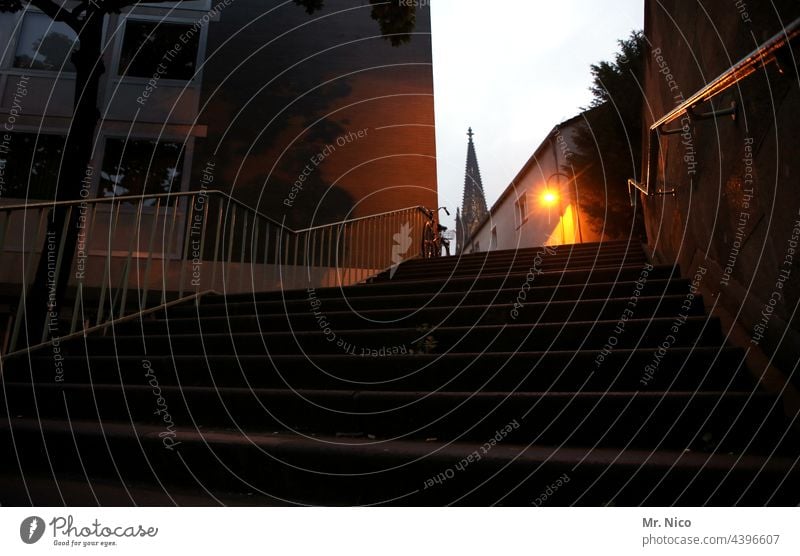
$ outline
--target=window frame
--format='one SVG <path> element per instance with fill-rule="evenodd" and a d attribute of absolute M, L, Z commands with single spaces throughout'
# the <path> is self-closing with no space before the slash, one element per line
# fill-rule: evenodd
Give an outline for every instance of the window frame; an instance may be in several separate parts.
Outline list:
<path fill-rule="evenodd" d="M 74 67 L 71 63 L 65 66 L 64 70 L 50 70 L 31 68 L 22 68 L 14 66 L 14 62 L 20 42 L 25 17 L 32 14 L 44 17 L 50 19 L 48 15 L 32 5 L 27 5 L 25 8 L 14 14 L 15 18 L 14 26 L 11 32 L 12 39 L 11 39 L 7 53 L 2 61 L 2 70 L 5 75 L 25 75 L 35 77 L 46 77 L 56 79 L 64 79 L 75 80 L 76 74 Z M 103 28 L 103 43 L 105 41 L 107 30 L 107 21 L 104 21 Z"/>
<path fill-rule="evenodd" d="M 189 191 L 191 179 L 195 136 L 181 136 L 169 134 L 145 133 L 138 133 L 134 135 L 127 135 L 121 132 L 107 131 L 100 131 L 95 161 L 96 175 L 93 191 L 94 196 L 99 198 L 101 194 L 101 174 L 106 156 L 106 143 L 110 139 L 133 141 L 175 142 L 182 146 L 183 159 L 182 164 L 182 172 L 179 182 L 179 188 L 172 193 L 181 193 Z"/>
<path fill-rule="evenodd" d="M 197 22 L 197 18 L 191 18 L 183 16 L 171 16 L 167 19 L 161 16 L 133 13 L 123 13 L 118 18 L 115 33 L 117 37 L 115 42 L 107 81 L 117 87 L 120 83 L 146 85 L 153 77 L 139 77 L 127 75 L 120 75 L 120 64 L 127 28 L 128 21 L 145 22 L 169 25 L 185 25 L 190 28 Z M 209 24 L 214 21 L 213 17 L 209 23 L 200 28 L 198 40 L 197 51 L 195 58 L 195 72 L 192 78 L 187 80 L 160 78 L 158 83 L 166 87 L 192 89 L 199 89 L 202 83 L 205 60 L 205 54 L 207 46 L 207 35 Z"/>
<path fill-rule="evenodd" d="M 15 125 L 13 131 L 5 132 L 12 134 L 25 134 L 41 136 L 44 135 L 66 138 L 67 132 L 64 128 L 56 126 L 44 126 L 40 127 L 28 125 Z M 45 199 L 26 197 L 18 197 L 3 195 L 0 199 L 0 205 L 4 204 L 18 204 L 24 202 L 49 202 L 53 199 Z M 92 188 L 93 192 L 97 187 L 93 181 Z M 3 201 L 12 201 L 9 203 Z"/>
<path fill-rule="evenodd" d="M 515 201 L 514 207 L 515 209 L 515 218 L 516 230 L 519 230 L 528 221 L 529 215 L 528 205 L 529 205 L 528 193 L 524 191 Z"/>

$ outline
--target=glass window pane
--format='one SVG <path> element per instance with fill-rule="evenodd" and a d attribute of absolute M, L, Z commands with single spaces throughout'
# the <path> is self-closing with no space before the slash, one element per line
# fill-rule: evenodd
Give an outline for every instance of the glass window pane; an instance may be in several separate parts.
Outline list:
<path fill-rule="evenodd" d="M 115 196 L 166 193 L 180 190 L 183 157 L 181 142 L 158 142 L 154 140 L 129 140 L 112 138 L 107 139 L 100 182 L 101 195 L 106 197 Z"/>
<path fill-rule="evenodd" d="M 187 25 L 130 20 L 126 22 L 125 34 L 119 64 L 119 74 L 123 76 L 149 78 L 156 75 L 160 78 L 189 81 L 194 76 L 198 49 L 199 31 Z"/>
<path fill-rule="evenodd" d="M 28 133 L 8 133 L 0 137 L 0 196 L 7 198 L 50 200 L 54 198 L 65 141 L 65 136 L 49 135 L 39 135 Z"/>
<path fill-rule="evenodd" d="M 14 59 L 14 67 L 42 70 L 61 70 L 63 64 L 63 71 L 74 72 L 75 68 L 70 58 L 73 49 L 80 45 L 73 30 L 63 22 L 53 22 L 47 15 L 29 12 L 25 14 L 20 32 Z"/>

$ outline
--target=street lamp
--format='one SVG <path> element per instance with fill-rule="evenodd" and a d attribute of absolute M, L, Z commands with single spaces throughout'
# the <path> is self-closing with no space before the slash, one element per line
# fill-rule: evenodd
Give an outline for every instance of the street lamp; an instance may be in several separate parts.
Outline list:
<path fill-rule="evenodd" d="M 542 203 L 548 210 L 548 224 L 550 221 L 550 211 L 558 202 L 559 218 L 559 226 L 562 232 L 562 244 L 566 244 L 563 222 L 563 218 L 561 206 L 561 199 L 559 191 L 550 189 L 549 184 L 549 177 L 548 182 L 545 187 L 545 189 L 541 197 Z"/>
<path fill-rule="evenodd" d="M 573 212 L 577 225 L 578 234 L 580 243 L 583 243 L 582 230 L 580 219 L 580 215 L 578 211 L 577 181 L 573 176 L 573 178 L 562 172 L 555 172 L 548 177 L 546 182 L 547 186 L 545 197 L 549 195 L 553 195 L 549 186 L 551 180 L 555 177 L 562 177 L 566 178 L 568 182 L 575 181 L 575 186 L 576 190 L 575 201 Z M 562 222 L 562 238 L 564 238 L 563 221 Z M 559 191 L 560 189 L 560 180 L 559 182 Z M 555 203 L 555 197 L 552 202 Z"/>

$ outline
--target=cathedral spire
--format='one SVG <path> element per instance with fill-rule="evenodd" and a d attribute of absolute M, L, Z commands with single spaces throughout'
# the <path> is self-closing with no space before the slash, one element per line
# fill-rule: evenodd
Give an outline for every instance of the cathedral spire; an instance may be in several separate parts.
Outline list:
<path fill-rule="evenodd" d="M 460 252 L 464 245 L 468 243 L 472 235 L 488 213 L 477 157 L 473 140 L 474 134 L 471 126 L 467 134 L 469 139 L 468 143 L 466 169 L 462 205 L 460 213 L 456 220 L 457 252 Z"/>

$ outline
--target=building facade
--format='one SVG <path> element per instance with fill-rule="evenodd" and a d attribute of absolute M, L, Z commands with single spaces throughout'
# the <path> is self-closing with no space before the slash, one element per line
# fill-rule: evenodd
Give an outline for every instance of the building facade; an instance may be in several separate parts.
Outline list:
<path fill-rule="evenodd" d="M 587 218 L 578 208 L 581 186 L 580 170 L 571 166 L 571 154 L 575 148 L 573 136 L 584 123 L 582 114 L 555 126 L 494 204 L 485 218 L 479 224 L 464 248 L 465 253 L 587 242 L 599 240 L 600 233 L 591 226 Z"/>
<path fill-rule="evenodd" d="M 392 235 L 406 228 L 410 235 L 422 233 L 409 222 L 393 222 L 381 238 L 368 237 L 365 221 L 342 228 L 342 234 L 294 232 L 414 207 L 437 208 L 432 62 L 429 7 L 413 7 L 412 27 L 395 32 L 372 3 L 329 0 L 313 4 L 311 14 L 297 3 L 274 0 L 193 0 L 161 3 L 140 3 L 104 17 L 97 125 L 90 161 L 79 187 L 80 200 L 140 196 L 149 198 L 79 208 L 77 243 L 69 287 L 105 290 L 105 284 L 125 284 L 142 291 L 167 289 L 172 296 L 189 291 L 301 287 L 306 276 L 316 285 L 361 279 L 381 269 L 387 255 L 392 255 Z M 31 282 L 29 268 L 45 250 L 38 222 L 47 208 L 30 208 L 53 199 L 64 159 L 66 136 L 72 122 L 76 73 L 71 57 L 80 40 L 72 29 L 30 6 L 16 12 L 0 13 L 0 37 L 7 46 L 0 60 L 0 193 L 1 280 L 18 300 L 19 285 Z M 168 202 L 151 196 L 183 192 L 200 192 Z M 223 261 L 236 270 L 224 277 Z"/>
<path fill-rule="evenodd" d="M 183 2 L 137 5 L 106 17 L 99 108 L 101 117 L 92 158 L 93 171 L 85 186 L 92 197 L 198 190 L 213 169 L 213 188 L 220 189 L 277 220 L 298 227 L 377 213 L 413 205 L 437 206 L 429 9 L 417 7 L 414 28 L 407 41 L 394 47 L 371 16 L 371 4 L 326 0 L 322 9 L 310 15 L 292 2 L 253 0 L 198 0 Z M 75 74 L 69 57 L 77 38 L 69 27 L 30 7 L 20 12 L 0 14 L 0 37 L 7 46 L 0 64 L 0 118 L 5 124 L 2 203 L 53 199 L 53 190 L 73 106 Z"/>

